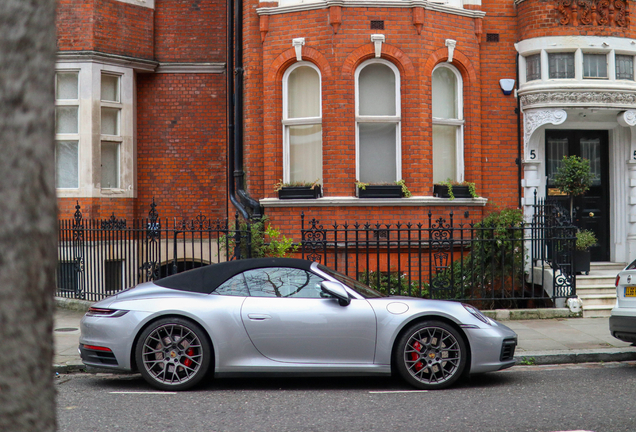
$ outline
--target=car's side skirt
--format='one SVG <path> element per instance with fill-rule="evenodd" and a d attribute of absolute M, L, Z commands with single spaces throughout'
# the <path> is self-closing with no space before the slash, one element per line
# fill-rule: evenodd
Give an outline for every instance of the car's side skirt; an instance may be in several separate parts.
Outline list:
<path fill-rule="evenodd" d="M 305 364 L 289 365 L 253 367 L 237 367 L 224 369 L 223 371 L 216 371 L 214 375 L 216 377 L 260 376 L 349 376 L 382 376 L 391 375 L 391 369 L 390 365 L 313 365 Z"/>

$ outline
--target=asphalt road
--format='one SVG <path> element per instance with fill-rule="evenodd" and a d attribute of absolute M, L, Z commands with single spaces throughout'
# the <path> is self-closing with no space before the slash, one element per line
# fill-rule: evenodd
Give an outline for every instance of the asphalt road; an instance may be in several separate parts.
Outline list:
<path fill-rule="evenodd" d="M 154 432 L 237 431 L 481 431 L 495 432 L 538 431 L 544 432 L 581 430 L 599 432 L 632 432 L 636 430 L 636 362 L 550 366 L 517 366 L 509 370 L 474 377 L 447 390 L 427 392 L 414 391 L 398 379 L 382 378 L 320 378 L 288 379 L 272 378 L 215 380 L 192 391 L 178 393 L 156 392 L 137 375 L 83 374 L 62 375 L 55 380 L 58 396 L 58 431 L 150 431 Z"/>

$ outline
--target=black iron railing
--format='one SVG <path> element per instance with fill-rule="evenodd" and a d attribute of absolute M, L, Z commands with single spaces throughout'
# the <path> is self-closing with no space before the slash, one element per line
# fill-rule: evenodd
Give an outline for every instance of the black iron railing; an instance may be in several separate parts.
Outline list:
<path fill-rule="evenodd" d="M 302 233 L 301 250 L 303 258 L 321 263 L 362 281 L 386 293 L 440 299 L 471 301 L 481 308 L 511 308 L 544 306 L 559 298 L 573 297 L 576 293 L 575 276 L 571 271 L 575 238 L 575 227 L 555 224 L 544 214 L 552 210 L 543 203 L 537 202 L 534 209 L 542 215 L 531 222 L 502 227 L 458 221 L 452 212 L 448 218 L 434 216 L 430 211 L 425 222 L 414 224 L 334 224 L 326 226 L 315 219 L 307 221 L 302 215 Z"/>
<path fill-rule="evenodd" d="M 57 295 L 88 300 L 98 300 L 140 283 L 159 279 L 186 270 L 231 259 L 239 259 L 250 255 L 251 229 L 233 229 L 240 226 L 237 216 L 232 227 L 227 220 L 212 220 L 200 215 L 192 220 L 161 220 L 153 201 L 148 217 L 129 221 L 113 217 L 103 220 L 84 220 L 78 203 L 73 220 L 60 220 L 59 227 L 57 285 Z"/>
<path fill-rule="evenodd" d="M 468 212 L 457 217 L 451 212 L 449 217 L 434 216 L 431 211 L 421 223 L 374 224 L 364 223 L 323 225 L 316 219 L 306 220 L 302 214 L 298 257 L 318 262 L 356 278 L 386 293 L 438 299 L 470 301 L 481 308 L 510 308 L 547 306 L 556 299 L 576 296 L 576 280 L 573 270 L 575 228 L 562 218 L 563 211 L 552 204 L 535 199 L 532 216 L 510 226 L 473 223 Z M 113 216 L 104 220 L 84 220 L 78 203 L 73 220 L 59 221 L 57 295 L 95 301 L 135 285 L 197 267 L 233 259 L 247 258 L 260 254 L 262 239 L 253 238 L 253 223 L 239 221 L 238 214 L 230 225 L 227 220 L 212 220 L 201 215 L 191 220 L 162 220 L 153 201 L 147 218 L 128 221 Z"/>

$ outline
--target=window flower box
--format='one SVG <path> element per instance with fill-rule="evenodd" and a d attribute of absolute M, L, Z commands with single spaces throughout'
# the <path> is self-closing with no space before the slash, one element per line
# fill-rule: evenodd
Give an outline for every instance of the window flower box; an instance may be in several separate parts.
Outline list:
<path fill-rule="evenodd" d="M 473 198 L 469 190 L 469 186 L 452 186 L 452 192 L 455 198 Z M 435 184 L 433 192 L 434 196 L 442 198 L 451 198 L 449 191 L 449 186 L 445 185 L 439 185 Z"/>
<path fill-rule="evenodd" d="M 278 192 L 279 199 L 318 199 L 321 195 L 321 185 L 315 185 L 311 186 L 284 186 L 279 189 Z"/>
<path fill-rule="evenodd" d="M 403 190 L 401 185 L 366 185 L 363 187 L 359 186 L 357 187 L 358 197 L 361 198 L 402 198 L 403 194 Z"/>
<path fill-rule="evenodd" d="M 479 197 L 476 191 L 475 184 L 467 181 L 459 182 L 448 180 L 437 183 L 439 184 L 434 184 L 433 195 L 436 197 L 453 199 L 458 198 L 477 198 Z"/>

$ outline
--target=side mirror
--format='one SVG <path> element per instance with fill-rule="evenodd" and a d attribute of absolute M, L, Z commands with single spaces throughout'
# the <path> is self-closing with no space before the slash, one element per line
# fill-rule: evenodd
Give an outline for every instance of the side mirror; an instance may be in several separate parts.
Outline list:
<path fill-rule="evenodd" d="M 340 306 L 346 306 L 350 304 L 351 300 L 346 290 L 343 285 L 337 282 L 329 281 L 323 281 L 321 284 L 321 290 L 326 293 L 338 299 Z"/>

